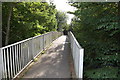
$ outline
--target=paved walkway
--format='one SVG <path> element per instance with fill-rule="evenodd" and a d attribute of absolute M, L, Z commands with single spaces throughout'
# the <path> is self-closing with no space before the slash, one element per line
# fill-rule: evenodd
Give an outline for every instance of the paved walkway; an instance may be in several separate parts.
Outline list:
<path fill-rule="evenodd" d="M 66 36 L 62 36 L 60 37 L 56 40 L 53 43 L 46 52 L 46 53 L 41 56 L 39 60 L 32 65 L 32 66 L 26 73 L 23 77 L 24 78 L 71 78 L 70 63 L 69 64 L 70 49 L 67 37 Z"/>

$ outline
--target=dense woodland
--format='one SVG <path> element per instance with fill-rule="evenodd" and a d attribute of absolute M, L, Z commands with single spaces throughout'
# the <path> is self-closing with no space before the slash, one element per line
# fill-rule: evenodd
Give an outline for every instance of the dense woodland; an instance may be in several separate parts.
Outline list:
<path fill-rule="evenodd" d="M 120 56 L 120 26 L 118 23 L 119 19 L 118 14 L 118 3 L 70 3 L 70 5 L 75 7 L 78 9 L 74 12 L 68 12 L 68 13 L 76 15 L 75 16 L 72 20 L 71 24 L 68 26 L 67 21 L 67 17 L 65 13 L 64 12 L 56 11 L 55 6 L 52 2 L 51 4 L 45 3 L 28 2 L 10 3 L 7 2 L 2 4 L 2 15 L 3 39 L 2 37 L 3 42 L 3 46 L 6 45 L 34 36 L 42 34 L 46 32 L 53 31 L 57 31 L 55 30 L 61 31 L 64 29 L 70 30 L 72 31 L 82 47 L 85 49 L 84 60 L 84 77 L 85 79 L 92 78 L 120 78 L 119 73 L 120 75 L 120 70 L 118 69 L 120 66 L 120 58 L 117 56 Z"/>
<path fill-rule="evenodd" d="M 27 38 L 42 34 L 51 31 L 62 30 L 63 27 L 67 26 L 66 21 L 67 21 L 67 17 L 65 13 L 57 10 L 56 8 L 55 10 L 55 5 L 52 3 L 49 4 L 45 2 L 20 2 L 16 3 L 4 2 L 2 5 L 2 23 L 3 31 L 2 29 L 3 36 L 2 40 L 3 46 L 6 45 L 14 43 L 21 40 L 27 39 Z M 62 20 L 62 25 L 61 23 Z"/>
<path fill-rule="evenodd" d="M 87 3 L 83 2 L 85 3 L 73 3 L 69 4 L 71 5 L 77 8 L 78 9 L 74 12 L 68 12 L 70 13 L 75 15 L 75 16 L 72 20 L 70 28 L 71 28 L 75 36 L 79 42 L 82 47 L 85 48 L 84 63 L 84 78 L 120 78 L 120 69 L 117 68 L 120 68 L 120 58 L 117 56 L 120 56 L 120 26 L 118 21 L 120 20 L 119 18 L 118 11 L 118 3 L 95 3 L 93 2 Z"/>

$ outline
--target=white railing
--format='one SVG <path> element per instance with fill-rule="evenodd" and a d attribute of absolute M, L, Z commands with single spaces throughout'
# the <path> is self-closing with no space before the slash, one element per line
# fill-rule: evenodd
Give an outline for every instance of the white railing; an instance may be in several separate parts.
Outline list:
<path fill-rule="evenodd" d="M 82 80 L 83 76 L 83 62 L 84 50 L 79 44 L 75 37 L 74 36 L 72 32 L 68 32 L 68 35 L 70 39 L 71 47 L 72 54 L 73 58 L 75 71 L 76 75 L 77 78 L 81 78 Z"/>
<path fill-rule="evenodd" d="M 60 32 L 50 32 L 42 35 L 41 35 L 30 38 L 16 43 L 0 48 L 0 79 L 4 79 L 2 78 L 9 80 L 9 79 L 13 79 L 15 78 L 27 67 L 34 59 L 35 58 L 47 47 L 57 38 L 63 34 Z"/>

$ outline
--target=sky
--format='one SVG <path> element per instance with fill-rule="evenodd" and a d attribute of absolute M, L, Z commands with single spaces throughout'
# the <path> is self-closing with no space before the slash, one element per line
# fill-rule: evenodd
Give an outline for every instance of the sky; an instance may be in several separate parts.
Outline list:
<path fill-rule="evenodd" d="M 74 11 L 76 9 L 68 4 L 68 0 L 52 0 L 55 5 L 56 5 L 56 9 L 64 12 L 70 11 Z M 70 24 L 71 20 L 74 16 L 74 15 L 66 13 L 67 16 L 68 14 L 68 18 L 67 23 Z"/>

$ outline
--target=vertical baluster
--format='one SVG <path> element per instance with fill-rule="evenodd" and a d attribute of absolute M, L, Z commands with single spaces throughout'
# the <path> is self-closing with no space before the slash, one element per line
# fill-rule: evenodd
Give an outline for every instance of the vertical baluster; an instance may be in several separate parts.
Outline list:
<path fill-rule="evenodd" d="M 7 79 L 7 64 L 6 66 L 7 63 L 6 58 L 5 49 L 3 49 L 3 54 L 4 58 L 3 56 L 4 68 L 4 75 L 5 77 L 3 78 Z"/>
<path fill-rule="evenodd" d="M 45 36 L 45 49 L 46 47 L 47 39 L 46 38 L 46 34 Z"/>
<path fill-rule="evenodd" d="M 26 46 L 25 47 L 25 66 L 27 64 L 27 60 L 28 54 L 28 49 L 27 42 L 25 42 Z"/>
<path fill-rule="evenodd" d="M 47 40 L 46 39 L 46 34 L 45 37 L 45 47 L 46 49 L 46 44 Z"/>
<path fill-rule="evenodd" d="M 17 73 L 17 46 L 15 44 L 15 57 L 14 55 L 15 59 L 15 76 Z"/>
<path fill-rule="evenodd" d="M 46 49 L 46 44 L 47 40 L 46 39 L 46 34 L 45 37 L 45 47 Z"/>
<path fill-rule="evenodd" d="M 30 61 L 29 56 L 30 52 L 28 51 L 30 50 L 29 47 L 30 49 L 29 42 L 31 40 L 28 40 L 27 43 L 27 49 L 28 47 L 27 51 L 28 49 L 27 54 L 28 57 L 27 58 L 27 63 Z"/>
<path fill-rule="evenodd" d="M 39 38 L 39 52 L 41 52 L 41 35 Z"/>
<path fill-rule="evenodd" d="M 45 35 L 43 35 L 43 49 L 45 49 Z"/>
<path fill-rule="evenodd" d="M 13 78 L 15 75 L 15 51 L 14 53 L 15 49 L 14 51 L 15 47 L 13 45 L 12 47 L 12 52 L 13 64 L 13 69 L 12 67 L 13 71 Z"/>
<path fill-rule="evenodd" d="M 36 44 L 35 42 L 36 46 L 35 50 L 36 48 L 35 52 L 36 50 L 36 54 L 37 56 L 38 47 L 37 49 L 38 45 L 37 47 L 38 43 L 38 39 L 36 37 Z"/>
<path fill-rule="evenodd" d="M 53 33 L 50 33 L 50 45 L 52 41 L 51 42 L 51 37 L 52 35 L 51 34 Z"/>
<path fill-rule="evenodd" d="M 33 38 L 33 59 L 35 56 L 35 38 Z"/>
<path fill-rule="evenodd" d="M 50 34 L 50 43 L 52 43 L 52 31 Z"/>
<path fill-rule="evenodd" d="M 21 70 L 21 42 L 19 45 L 19 70 Z"/>
<path fill-rule="evenodd" d="M 26 42 L 24 42 L 24 67 L 26 64 Z"/>
<path fill-rule="evenodd" d="M 76 65 L 77 63 L 76 67 L 77 65 L 77 73 L 79 77 L 79 57 L 80 59 L 79 54 L 79 47 L 76 45 L 77 48 L 76 53 L 77 60 Z"/>
<path fill-rule="evenodd" d="M 49 34 L 47 34 L 47 48 L 49 44 Z"/>
<path fill-rule="evenodd" d="M 48 33 L 46 36 L 46 48 L 48 46 L 48 42 L 49 38 L 48 37 Z"/>
<path fill-rule="evenodd" d="M 80 65 L 79 70 L 79 78 L 83 78 L 83 65 L 84 53 L 84 49 L 80 49 L 80 54 L 79 52 L 80 56 L 79 61 L 79 67 Z"/>
<path fill-rule="evenodd" d="M 46 41 L 47 45 L 46 48 L 48 45 L 49 38 L 47 33 L 46 37 Z"/>
<path fill-rule="evenodd" d="M 39 48 L 39 52 L 41 52 L 41 45 L 40 47 L 41 43 L 40 45 L 41 36 L 40 35 L 38 40 L 39 42 L 39 46 L 38 44 Z"/>
<path fill-rule="evenodd" d="M 49 39 L 48 42 L 49 40 L 48 45 L 49 47 L 50 43 L 50 32 L 49 34 Z"/>
<path fill-rule="evenodd" d="M 23 69 L 24 65 L 24 58 L 23 55 L 24 57 L 23 48 L 23 44 L 25 43 L 21 43 L 21 66 Z"/>
<path fill-rule="evenodd" d="M 29 53 L 28 60 L 31 61 L 31 56 L 30 58 L 31 54 L 31 44 L 30 46 L 31 38 L 28 42 L 29 50 L 28 49 Z"/>
<path fill-rule="evenodd" d="M 4 72 L 5 74 L 4 65 L 4 61 L 3 63 L 4 55 L 3 57 L 4 53 L 3 55 L 3 49 L 0 49 L 0 60 L 1 58 L 0 63 L 0 79 L 5 78 Z"/>
<path fill-rule="evenodd" d="M 25 58 L 25 63 L 24 67 L 26 65 L 27 61 L 27 56 L 28 52 L 26 51 L 28 51 L 27 44 L 25 41 L 25 52 L 24 55 L 25 53 L 24 60 Z"/>
<path fill-rule="evenodd" d="M 45 36 L 45 46 L 46 44 L 45 49 L 47 46 L 47 33 Z"/>
<path fill-rule="evenodd" d="M 25 47 L 26 51 L 25 55 L 26 53 L 26 59 L 25 57 L 26 61 L 25 66 L 28 62 L 28 42 L 26 40 L 26 49 Z"/>
<path fill-rule="evenodd" d="M 40 48 L 39 52 L 41 52 L 42 51 L 41 46 L 41 35 L 39 38 L 39 46 Z"/>
<path fill-rule="evenodd" d="M 23 44 L 23 68 L 25 65 L 25 41 Z"/>
<path fill-rule="evenodd" d="M 37 46 L 36 42 L 37 44 L 37 39 L 35 37 L 35 44 L 34 42 L 35 45 L 35 49 L 34 47 L 35 51 L 35 55 L 34 58 L 36 56 L 37 52 Z"/>
<path fill-rule="evenodd" d="M 7 73 L 8 79 L 10 79 L 10 70 L 9 57 L 9 50 L 8 49 L 10 48 L 6 48 L 7 50 L 7 54 L 6 52 L 7 57 L 6 61 L 7 59 L 7 71 L 8 75 Z"/>
<path fill-rule="evenodd" d="M 41 50 L 43 50 L 43 43 L 44 45 L 43 40 L 43 34 L 41 37 Z"/>
<path fill-rule="evenodd" d="M 52 33 L 49 33 L 49 46 L 50 44 L 50 34 Z"/>
<path fill-rule="evenodd" d="M 40 53 L 42 51 L 42 47 L 40 46 L 42 46 L 41 41 L 41 36 L 39 37 L 39 41 Z"/>
<path fill-rule="evenodd" d="M 49 34 L 47 34 L 47 40 L 46 38 L 47 42 L 47 46 L 48 48 L 49 38 Z"/>
<path fill-rule="evenodd" d="M 39 37 L 37 37 L 37 45 L 36 43 L 37 47 L 37 51 L 36 49 L 38 55 L 39 51 Z"/>
<path fill-rule="evenodd" d="M 48 39 L 48 34 L 46 34 L 46 48 L 47 46 L 48 41 L 49 37 Z"/>
<path fill-rule="evenodd" d="M 36 38 L 34 38 L 34 55 L 35 53 L 34 58 L 36 55 Z"/>
<path fill-rule="evenodd" d="M 51 43 L 51 31 L 50 33 L 50 45 Z"/>
<path fill-rule="evenodd" d="M 34 59 L 34 51 L 33 47 L 34 49 L 33 40 L 35 38 L 32 38 L 31 41 L 31 49 L 32 47 L 31 51 L 32 49 L 32 54 L 31 55 L 33 61 Z"/>
<path fill-rule="evenodd" d="M 81 59 L 80 54 L 80 48 L 78 51 L 78 77 L 80 74 L 80 66 L 81 68 L 80 63 L 80 57 Z"/>
<path fill-rule="evenodd" d="M 43 51 L 44 49 L 44 34 L 42 37 L 42 40 L 43 38 L 42 42 L 43 46 L 42 44 Z"/>
<path fill-rule="evenodd" d="M 13 68 L 12 64 L 14 63 L 12 61 L 13 57 L 12 59 L 12 53 L 11 52 L 12 48 L 10 46 L 10 55 L 9 53 L 10 57 L 9 55 L 10 61 L 10 66 L 11 78 L 13 78 L 13 73 L 12 66 Z"/>
<path fill-rule="evenodd" d="M 36 49 L 37 52 L 37 56 L 39 52 L 39 39 L 38 41 L 39 37 L 37 37 L 37 45 L 36 43 L 37 47 L 36 46 L 37 50 Z"/>
<path fill-rule="evenodd" d="M 32 60 L 32 39 L 30 39 L 30 45 L 29 43 L 30 47 L 30 60 Z"/>
<path fill-rule="evenodd" d="M 20 70 L 20 57 L 19 53 L 20 55 L 19 50 L 20 52 L 19 48 L 19 44 L 17 45 L 18 47 L 18 51 L 17 49 L 18 55 L 18 73 Z"/>
<path fill-rule="evenodd" d="M 33 52 L 32 45 L 33 47 L 32 42 L 32 38 L 30 42 L 31 47 L 30 51 L 31 49 L 31 55 L 30 56 L 32 61 L 33 57 Z"/>
<path fill-rule="evenodd" d="M 15 44 L 15 65 L 16 71 L 15 76 L 17 73 L 17 46 Z"/>
<path fill-rule="evenodd" d="M 34 50 L 35 54 L 34 58 L 36 55 L 36 50 L 37 52 L 36 47 L 36 43 L 37 41 L 35 37 L 34 47 L 35 45 Z"/>
<path fill-rule="evenodd" d="M 19 53 L 19 48 L 17 44 L 16 46 L 17 48 L 16 52 L 17 62 L 17 74 L 19 71 L 19 55 L 18 51 Z"/>

